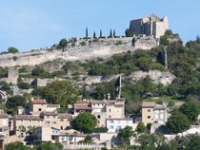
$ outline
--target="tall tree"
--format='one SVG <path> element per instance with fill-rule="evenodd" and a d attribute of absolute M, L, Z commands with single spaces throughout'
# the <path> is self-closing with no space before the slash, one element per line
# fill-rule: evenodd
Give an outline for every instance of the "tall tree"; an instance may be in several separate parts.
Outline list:
<path fill-rule="evenodd" d="M 99 36 L 101 39 L 102 35 L 102 30 L 100 28 L 100 36 Z"/>
<path fill-rule="evenodd" d="M 94 129 L 95 125 L 96 127 L 97 121 L 97 120 L 95 116 L 88 112 L 85 112 L 81 113 L 74 119 L 70 122 L 71 126 L 75 129 L 82 132 L 87 133 L 91 133 Z"/>
<path fill-rule="evenodd" d="M 96 32 L 93 32 L 93 39 L 94 39 L 98 38 L 96 36 Z"/>
<path fill-rule="evenodd" d="M 85 38 L 88 39 L 88 28 L 86 26 L 86 33 Z"/>

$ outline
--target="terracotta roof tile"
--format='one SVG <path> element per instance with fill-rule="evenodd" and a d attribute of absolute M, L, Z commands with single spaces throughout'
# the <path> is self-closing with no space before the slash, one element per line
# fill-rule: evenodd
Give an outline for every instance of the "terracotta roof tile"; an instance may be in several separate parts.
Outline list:
<path fill-rule="evenodd" d="M 33 99 L 30 101 L 34 104 L 47 104 L 46 100 L 42 99 Z"/>

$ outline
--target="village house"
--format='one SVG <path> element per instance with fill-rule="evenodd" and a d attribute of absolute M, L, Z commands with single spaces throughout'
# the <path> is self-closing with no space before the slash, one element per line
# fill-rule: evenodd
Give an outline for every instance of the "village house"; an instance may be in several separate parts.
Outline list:
<path fill-rule="evenodd" d="M 0 116 L 0 149 L 3 149 L 5 145 L 11 142 L 19 141 L 18 137 L 15 135 L 10 135 L 10 126 L 9 115 L 4 113 L 5 112 L 1 111 Z"/>
<path fill-rule="evenodd" d="M 159 127 L 160 125 L 164 125 L 167 121 L 167 111 L 166 106 L 158 104 L 155 102 L 143 102 L 142 105 L 142 121 L 145 125 L 149 123 L 153 124 L 155 127 Z"/>
<path fill-rule="evenodd" d="M 100 127 L 105 127 L 106 125 L 106 119 L 109 118 L 123 118 L 125 117 L 124 112 L 125 103 L 125 99 L 118 99 L 116 100 L 87 100 L 79 101 L 74 104 L 74 116 L 77 116 L 79 113 L 84 112 L 90 112 L 94 115 L 96 116 L 97 120 L 97 126 Z"/>

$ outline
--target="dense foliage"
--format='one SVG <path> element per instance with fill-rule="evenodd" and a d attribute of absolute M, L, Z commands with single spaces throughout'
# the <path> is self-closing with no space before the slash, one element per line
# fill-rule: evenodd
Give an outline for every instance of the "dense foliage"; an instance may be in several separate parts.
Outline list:
<path fill-rule="evenodd" d="M 33 91 L 33 95 L 40 96 L 45 99 L 46 99 L 48 103 L 57 104 L 57 103 L 60 104 L 61 108 L 67 109 L 68 108 L 68 104 L 72 104 L 78 100 L 78 91 L 77 87 L 73 86 L 71 82 L 67 81 L 56 81 L 51 83 L 50 83 L 45 86 L 46 87 L 39 88 Z"/>
<path fill-rule="evenodd" d="M 90 133 L 93 132 L 94 129 L 97 123 L 97 120 L 95 116 L 88 112 L 82 112 L 84 113 L 80 113 L 76 118 L 71 121 L 71 125 L 73 128 L 74 129 L 75 129 L 82 132 L 86 133 Z"/>
<path fill-rule="evenodd" d="M 167 122 L 167 126 L 171 131 L 171 132 L 175 133 L 179 133 L 187 130 L 187 128 L 188 130 L 190 126 L 190 122 L 188 118 L 183 114 L 177 111 L 176 111 L 172 113 Z"/>

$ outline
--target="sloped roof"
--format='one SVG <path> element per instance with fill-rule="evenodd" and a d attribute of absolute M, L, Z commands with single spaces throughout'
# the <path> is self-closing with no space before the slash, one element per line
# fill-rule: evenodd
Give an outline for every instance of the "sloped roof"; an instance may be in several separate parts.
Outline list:
<path fill-rule="evenodd" d="M 34 104 L 47 104 L 46 100 L 42 99 L 33 99 L 30 101 Z"/>
<path fill-rule="evenodd" d="M 26 115 L 15 115 L 16 120 L 40 120 L 42 119 L 38 116 Z"/>

